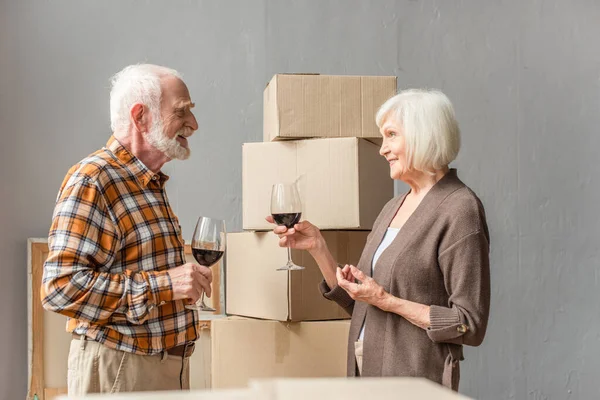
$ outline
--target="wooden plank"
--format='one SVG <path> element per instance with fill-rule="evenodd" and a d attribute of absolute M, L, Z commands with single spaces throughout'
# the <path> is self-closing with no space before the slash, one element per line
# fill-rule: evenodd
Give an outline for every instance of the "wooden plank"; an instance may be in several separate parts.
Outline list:
<path fill-rule="evenodd" d="M 44 395 L 44 340 L 44 327 L 43 308 L 41 304 L 40 291 L 42 281 L 43 265 L 48 253 L 48 248 L 47 241 L 32 239 L 28 239 L 28 288 L 29 296 L 28 300 L 29 328 L 29 385 L 27 399 L 33 399 L 35 395 L 40 400 L 45 400 Z"/>
<path fill-rule="evenodd" d="M 44 391 L 44 399 L 47 400 L 52 400 L 56 397 L 62 395 L 67 395 L 68 391 L 66 387 L 64 388 L 46 388 Z"/>

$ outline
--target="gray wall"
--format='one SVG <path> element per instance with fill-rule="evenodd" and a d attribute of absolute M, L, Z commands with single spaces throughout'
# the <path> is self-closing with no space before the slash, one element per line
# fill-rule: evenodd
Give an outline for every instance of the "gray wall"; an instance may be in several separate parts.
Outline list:
<path fill-rule="evenodd" d="M 463 130 L 463 149 L 456 164 L 463 179 L 479 194 L 486 206 L 492 239 L 493 302 L 488 336 L 481 348 L 467 349 L 462 369 L 461 392 L 480 399 L 559 399 L 600 397 L 600 328 L 599 215 L 600 191 L 592 178 L 600 173 L 598 159 L 600 115 L 600 3 L 591 0 L 551 1 L 389 1 L 244 1 L 114 2 L 18 1 L 0 0 L 0 132 L 1 136 L 0 305 L 0 400 L 23 398 L 26 387 L 26 238 L 46 236 L 57 189 L 68 167 L 104 144 L 109 134 L 108 77 L 126 64 L 143 61 L 169 65 L 183 72 L 197 106 L 200 131 L 192 138 L 193 156 L 187 163 L 173 162 L 165 168 L 172 177 L 168 189 L 173 206 L 180 217 L 186 238 L 190 237 L 194 219 L 199 213 L 225 216 L 233 229 L 241 229 L 241 144 L 261 140 L 262 90 L 270 77 L 276 72 L 316 72 L 336 74 L 397 74 L 400 87 L 441 87 L 453 101 Z"/>

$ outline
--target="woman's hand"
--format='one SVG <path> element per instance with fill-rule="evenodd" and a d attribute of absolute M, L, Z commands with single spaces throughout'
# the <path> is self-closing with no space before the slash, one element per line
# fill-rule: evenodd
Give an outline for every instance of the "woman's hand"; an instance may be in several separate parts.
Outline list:
<path fill-rule="evenodd" d="M 342 268 L 338 268 L 336 274 L 338 286 L 342 287 L 352 299 L 370 304 L 379 308 L 385 309 L 384 308 L 389 295 L 374 279 L 365 275 L 364 273 L 354 266 L 350 265 L 346 265 Z"/>
<path fill-rule="evenodd" d="M 284 226 L 278 226 L 274 228 L 273 232 L 279 236 L 279 247 L 288 247 L 296 249 L 309 251 L 311 254 L 320 250 L 323 246 L 323 238 L 319 229 L 308 221 L 301 221 L 292 228 L 289 229 Z M 269 223 L 275 223 L 272 216 L 265 217 Z"/>

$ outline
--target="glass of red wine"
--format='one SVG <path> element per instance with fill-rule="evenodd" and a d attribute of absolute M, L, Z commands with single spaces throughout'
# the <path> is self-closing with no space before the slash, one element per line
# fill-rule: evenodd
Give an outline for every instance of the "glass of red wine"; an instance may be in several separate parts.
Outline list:
<path fill-rule="evenodd" d="M 285 226 L 289 229 L 299 222 L 302 214 L 302 207 L 299 194 L 295 184 L 287 184 L 279 183 L 272 186 L 271 203 L 271 214 L 276 224 Z M 304 268 L 293 263 L 291 257 L 291 250 L 288 246 L 288 261 L 286 265 L 276 269 L 282 271 L 299 270 L 303 270 Z"/>
<path fill-rule="evenodd" d="M 224 221 L 207 217 L 199 217 L 194 232 L 191 244 L 192 253 L 198 264 L 206 267 L 210 267 L 218 263 L 224 254 L 226 247 L 226 230 Z M 207 306 L 204 302 L 204 292 L 203 290 L 200 302 L 195 304 L 191 304 L 184 306 L 188 309 L 211 312 L 217 311 L 215 309 Z"/>

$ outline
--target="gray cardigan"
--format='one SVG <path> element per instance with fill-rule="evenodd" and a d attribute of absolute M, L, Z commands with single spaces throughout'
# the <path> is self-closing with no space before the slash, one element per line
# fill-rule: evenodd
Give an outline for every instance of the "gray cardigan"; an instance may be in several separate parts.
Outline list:
<path fill-rule="evenodd" d="M 486 332 L 490 302 L 489 235 L 483 206 L 475 194 L 457 177 L 456 170 L 451 169 L 426 195 L 418 207 L 406 222 L 394 240 L 378 259 L 373 278 L 388 292 L 397 297 L 430 306 L 431 327 L 427 330 L 417 327 L 399 315 L 386 312 L 362 302 L 354 302 L 343 289 L 337 286 L 332 290 L 323 281 L 320 289 L 325 297 L 338 303 L 352 315 L 348 347 L 348 376 L 357 376 L 354 344 L 366 319 L 362 376 L 411 376 L 424 377 L 458 391 L 459 375 L 458 361 L 463 359 L 462 345 L 479 346 Z M 370 277 L 372 259 L 387 229 L 406 195 L 393 198 L 383 209 L 378 217 L 370 234 L 357 267 Z"/>

